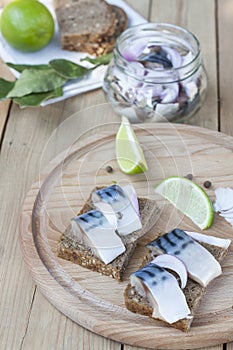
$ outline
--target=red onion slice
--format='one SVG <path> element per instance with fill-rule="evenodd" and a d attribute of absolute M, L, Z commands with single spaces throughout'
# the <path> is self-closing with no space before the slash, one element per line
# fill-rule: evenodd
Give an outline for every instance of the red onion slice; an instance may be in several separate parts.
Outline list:
<path fill-rule="evenodd" d="M 136 80 L 142 80 L 144 77 L 146 73 L 144 66 L 139 62 L 130 62 L 128 65 L 128 74 L 131 75 L 135 76 Z"/>
<path fill-rule="evenodd" d="M 164 89 L 161 95 L 162 103 L 171 103 L 176 101 L 179 93 L 179 87 L 177 83 L 173 84 L 170 84 L 166 87 Z"/>
<path fill-rule="evenodd" d="M 233 208 L 232 208 L 228 210 L 222 210 L 220 213 L 220 215 L 224 217 L 227 216 L 233 218 Z"/>
<path fill-rule="evenodd" d="M 227 211 L 233 208 L 233 189 L 220 187 L 215 190 L 216 200 L 215 205 L 216 211 L 222 212 L 223 211 Z"/>
<path fill-rule="evenodd" d="M 167 104 L 157 103 L 155 111 L 159 118 L 160 117 L 167 117 L 169 121 L 169 117 L 171 117 L 175 115 L 178 112 L 179 108 L 179 103 L 169 103 Z M 161 122 L 163 120 L 162 118 Z"/>
<path fill-rule="evenodd" d="M 219 213 L 220 217 L 221 216 L 228 222 L 233 226 L 233 189 L 220 187 L 215 190 L 216 198 L 216 202 L 215 200 L 214 207 L 215 211 Z"/>
<path fill-rule="evenodd" d="M 183 87 L 186 93 L 186 94 L 190 100 L 190 101 L 194 100 L 195 97 L 198 93 L 198 88 L 195 82 L 193 81 L 191 81 L 185 84 L 183 84 Z"/>
<path fill-rule="evenodd" d="M 161 46 L 162 50 L 166 52 L 168 58 L 172 63 L 173 68 L 178 68 L 182 66 L 182 58 L 179 52 L 176 50 L 167 46 Z"/>
<path fill-rule="evenodd" d="M 144 39 L 142 40 L 138 40 L 138 41 L 134 43 L 130 43 L 130 45 L 122 51 L 122 55 L 128 62 L 135 61 L 136 61 L 138 57 L 143 51 L 146 48 L 147 44 Z"/>
<path fill-rule="evenodd" d="M 129 199 L 135 210 L 138 216 L 140 217 L 139 205 L 136 191 L 133 186 L 134 185 L 128 184 L 122 187 L 122 188 L 124 192 Z"/>
<path fill-rule="evenodd" d="M 186 285 L 187 283 L 188 275 L 187 270 L 185 264 L 178 258 L 172 255 L 168 254 L 163 254 L 159 255 L 150 262 L 153 263 L 161 267 L 170 269 L 177 273 L 180 278 L 181 282 L 181 286 L 182 290 Z"/>
<path fill-rule="evenodd" d="M 224 217 L 225 220 L 233 226 L 233 217 L 230 217 L 224 216 L 220 214 L 223 218 Z"/>
<path fill-rule="evenodd" d="M 227 249 L 231 243 L 231 240 L 229 239 L 225 239 L 213 236 L 209 236 L 204 234 L 195 232 L 185 231 L 186 233 L 187 234 L 195 240 L 212 245 L 224 248 L 225 249 Z"/>
<path fill-rule="evenodd" d="M 191 51 L 189 51 L 188 54 L 182 57 L 182 66 L 186 66 L 188 64 L 192 61 L 194 57 Z"/>

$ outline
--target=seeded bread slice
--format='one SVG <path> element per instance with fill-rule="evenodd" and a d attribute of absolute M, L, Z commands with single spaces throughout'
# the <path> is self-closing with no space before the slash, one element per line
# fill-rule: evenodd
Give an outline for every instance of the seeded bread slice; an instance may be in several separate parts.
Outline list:
<path fill-rule="evenodd" d="M 106 264 L 93 254 L 90 249 L 79 242 L 72 232 L 71 225 L 69 225 L 65 232 L 61 236 L 58 242 L 57 253 L 58 257 L 71 261 L 81 266 L 114 278 L 118 280 L 122 280 L 124 272 L 135 249 L 137 244 L 137 240 L 145 234 L 153 225 L 157 218 L 158 210 L 155 201 L 144 198 L 138 198 L 140 214 L 141 214 L 142 229 L 134 232 L 125 237 L 121 237 L 126 249 L 126 251 L 115 259 L 110 264 Z M 91 194 L 78 215 L 93 209 L 91 201 Z"/>
<path fill-rule="evenodd" d="M 89 42 L 100 42 L 112 36 L 116 29 L 117 21 L 116 16 L 111 6 L 107 4 L 104 0 L 77 0 L 72 3 L 68 3 L 64 6 L 56 8 L 55 12 L 57 17 L 58 23 L 61 33 L 61 41 L 63 49 L 70 49 L 78 51 L 80 45 Z"/>
<path fill-rule="evenodd" d="M 117 36 L 126 28 L 128 20 L 126 13 L 121 8 L 107 4 L 104 0 L 54 0 L 54 5 L 59 26 L 61 34 L 61 45 L 63 49 L 74 51 L 87 52 L 93 55 L 98 56 L 109 52 L 113 50 Z"/>
<path fill-rule="evenodd" d="M 97 42 L 83 42 L 79 44 L 79 51 L 83 52 L 87 52 L 92 55 L 97 56 L 103 55 L 113 51 L 117 37 L 125 30 L 128 24 L 128 18 L 126 14 L 121 8 L 116 6 L 112 6 L 112 10 L 115 12 L 117 21 L 116 29 L 114 33 L 111 37 L 105 38 L 104 40 Z"/>
<path fill-rule="evenodd" d="M 183 319 L 176 322 L 170 325 L 171 326 L 185 332 L 189 330 L 197 309 L 200 303 L 202 298 L 205 294 L 207 289 L 203 287 L 196 282 L 189 278 L 186 286 L 183 290 L 185 296 L 191 313 L 192 318 L 188 319 Z M 147 316 L 152 317 L 153 309 L 150 305 L 148 301 L 143 297 L 138 294 L 134 287 L 132 287 L 129 282 L 124 292 L 125 306 L 132 312 Z M 201 244 L 212 254 L 219 263 L 223 260 L 226 255 L 228 250 L 223 248 L 199 242 Z M 151 251 L 144 258 L 142 263 L 140 267 L 142 267 L 151 261 L 155 257 Z M 166 322 L 159 320 L 163 324 L 169 325 Z"/>

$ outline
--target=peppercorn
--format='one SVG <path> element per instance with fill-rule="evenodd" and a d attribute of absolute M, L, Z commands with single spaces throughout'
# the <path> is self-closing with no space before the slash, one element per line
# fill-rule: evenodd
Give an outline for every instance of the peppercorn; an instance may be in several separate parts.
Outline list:
<path fill-rule="evenodd" d="M 205 188 L 210 188 L 212 184 L 211 182 L 207 180 L 208 181 L 205 181 L 203 185 L 204 185 Z"/>
<path fill-rule="evenodd" d="M 190 180 L 193 180 L 193 175 L 191 174 L 187 174 L 185 177 Z"/>
<path fill-rule="evenodd" d="M 110 166 L 106 166 L 106 168 L 105 168 L 108 173 L 112 173 L 113 172 L 113 168 Z"/>

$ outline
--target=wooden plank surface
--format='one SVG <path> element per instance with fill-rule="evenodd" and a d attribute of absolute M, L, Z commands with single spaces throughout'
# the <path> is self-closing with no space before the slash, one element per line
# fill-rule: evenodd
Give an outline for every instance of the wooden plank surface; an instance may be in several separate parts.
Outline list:
<path fill-rule="evenodd" d="M 124 345 L 124 350 L 146 350 L 149 348 L 136 347 L 128 345 Z M 213 346 L 205 348 L 197 349 L 198 350 L 223 350 L 223 345 L 219 345 L 217 346 Z M 233 348 L 229 347 L 230 346 L 232 345 L 227 345 L 227 346 L 226 350 L 232 350 Z"/>
<path fill-rule="evenodd" d="M 3 140 L 3 136 L 7 121 L 7 117 L 8 117 L 11 104 L 12 103 L 8 100 L 6 101 L 0 101 L 0 145 Z M 0 77 L 1 77 L 7 80 L 14 80 L 13 76 L 9 70 L 6 66 L 2 61 L 0 58 Z"/>
<path fill-rule="evenodd" d="M 75 324 L 49 304 L 37 290 L 22 259 L 22 255 L 18 243 L 18 236 L 17 225 L 23 199 L 33 180 L 38 177 L 41 154 L 46 143 L 53 131 L 69 116 L 78 111 L 100 103 L 105 103 L 103 92 L 99 90 L 79 96 L 46 108 L 28 109 L 20 110 L 15 104 L 11 110 L 7 124 L 6 124 L 10 102 L 0 102 L 0 132 L 5 129 L 1 152 L 0 169 L 1 210 L 0 217 L 1 221 L 0 225 L 1 229 L 0 243 L 1 255 L 0 274 L 2 283 L 0 285 L 0 307 L 2 318 L 5 322 L 0 322 L 0 349 L 25 350 L 32 349 L 33 343 L 33 350 L 54 349 L 69 349 L 74 348 L 82 350 L 106 350 L 110 349 L 121 350 L 121 345 L 94 334 Z M 67 143 L 68 135 L 60 135 L 47 154 L 47 160 L 53 158 Z M 141 9 L 144 15 L 148 12 L 148 0 L 141 1 L 137 8 Z M 8 80 L 10 72 L 3 66 L 0 74 Z M 95 115 L 94 120 L 98 121 L 101 116 Z M 14 213 L 14 220 L 8 213 Z M 81 133 L 85 128 L 84 124 Z"/>
<path fill-rule="evenodd" d="M 130 0 L 125 1 L 132 6 L 137 12 L 141 14 L 144 18 L 149 19 L 150 14 L 151 2 L 154 0 L 146 0 L 140 1 Z"/>
<path fill-rule="evenodd" d="M 63 102 L 54 106 L 50 106 L 45 108 L 21 110 L 14 104 L 7 127 L 2 147 L 0 164 L 1 204 L 0 222 L 1 228 L 1 254 L 0 275 L 5 284 L 0 283 L 0 292 L 1 296 L 0 307 L 4 321 L 0 325 L 1 343 L 2 349 L 21 349 L 28 349 L 32 339 L 39 339 L 35 344 L 35 349 L 50 349 L 45 342 L 44 333 L 46 324 L 46 333 L 51 334 L 50 341 L 55 343 L 59 334 L 66 334 L 77 347 L 81 346 L 84 338 L 80 337 L 73 337 L 74 328 L 70 326 L 72 322 L 58 312 L 55 308 L 50 307 L 41 295 L 38 302 L 37 292 L 26 267 L 22 259 L 22 255 L 18 243 L 18 236 L 17 225 L 23 199 L 33 180 L 38 177 L 40 160 L 43 149 L 53 130 L 64 120 L 72 114 L 71 105 L 74 109 L 73 112 L 90 104 L 90 96 L 76 98 L 67 102 Z M 57 139 L 49 151 L 48 158 L 53 157 L 63 144 Z M 103 338 L 90 335 L 91 339 L 95 339 L 96 346 L 102 347 Z M 97 98 L 100 92 L 95 95 L 98 101 L 104 101 L 103 96 Z M 117 345 L 110 342 L 109 346 L 117 349 Z M 64 143 L 68 141 L 68 135 L 59 136 L 65 138 Z M 99 119 L 97 115 L 94 120 L 89 120 L 89 124 Z M 14 221 L 8 212 L 13 212 Z M 60 326 L 54 329 L 54 323 Z M 82 328 L 76 330 L 82 334 Z M 17 316 L 20 315 L 20 323 Z M 33 323 L 37 324 L 36 328 Z M 20 172 L 20 176 L 16 175 Z"/>
<path fill-rule="evenodd" d="M 233 122 L 232 99 L 232 95 L 231 91 L 232 83 L 233 70 L 232 57 L 233 52 L 232 45 L 229 44 L 229 37 L 233 30 L 233 23 L 232 19 L 233 9 L 233 2 L 230 0 L 218 0 L 218 34 L 219 56 L 219 80 L 220 102 L 220 112 L 221 116 L 220 125 L 221 131 L 233 135 Z"/>
<path fill-rule="evenodd" d="M 220 123 L 219 127 L 221 131 L 231 135 L 233 135 L 233 123 L 232 100 L 232 96 L 231 92 L 233 69 L 232 59 L 231 58 L 233 53 L 232 46 L 233 45 L 229 45 L 229 35 L 233 30 L 233 23 L 232 19 L 233 13 L 233 5 L 232 1 L 228 0 L 217 0 L 217 12 L 218 36 L 217 38 L 218 42 L 219 76 L 219 107 L 220 117 L 219 119 Z M 226 344 L 226 350 L 233 350 L 233 343 Z"/>

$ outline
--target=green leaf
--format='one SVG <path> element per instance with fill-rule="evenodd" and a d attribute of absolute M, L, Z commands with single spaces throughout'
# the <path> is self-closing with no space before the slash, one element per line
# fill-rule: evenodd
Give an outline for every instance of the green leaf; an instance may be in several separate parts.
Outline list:
<path fill-rule="evenodd" d="M 13 101 L 18 104 L 21 108 L 28 107 L 39 106 L 42 102 L 47 100 L 50 99 L 62 96 L 63 94 L 63 92 L 62 87 L 60 87 L 56 89 L 51 91 L 40 93 L 34 93 L 21 97 L 17 97 L 13 98 Z"/>
<path fill-rule="evenodd" d="M 67 79 L 76 79 L 87 74 L 89 71 L 90 70 L 86 68 L 73 62 L 63 59 L 54 59 L 49 62 L 50 65 L 58 74 Z"/>
<path fill-rule="evenodd" d="M 96 58 L 92 58 L 88 57 L 88 56 L 80 60 L 83 61 L 87 61 L 93 64 L 98 66 L 99 65 L 103 65 L 101 64 L 105 65 L 109 64 L 109 63 L 111 60 L 113 56 L 113 54 L 111 53 L 107 53 L 109 54 L 106 54 L 102 56 Z"/>
<path fill-rule="evenodd" d="M 21 74 L 19 78 L 16 82 L 14 88 L 8 93 L 7 97 L 9 98 L 20 97 L 34 93 L 51 91 L 61 86 L 68 80 L 63 78 L 59 75 L 51 68 L 45 70 L 29 69 L 25 69 Z"/>
<path fill-rule="evenodd" d="M 36 65 L 20 64 L 16 64 L 7 62 L 6 64 L 10 67 L 21 73 L 22 72 L 26 69 L 35 69 L 42 70 L 50 68 L 49 65 L 46 64 Z"/>
<path fill-rule="evenodd" d="M 8 94 L 13 88 L 15 84 L 15 80 L 14 82 L 8 81 L 4 79 L 0 78 L 0 100 L 6 99 Z"/>
<path fill-rule="evenodd" d="M 6 63 L 10 67 L 21 73 L 20 77 L 14 82 L 8 81 L 4 79 L 0 78 L 0 100 L 2 99 L 11 98 L 22 107 L 33 106 L 39 106 L 44 101 L 49 99 L 58 97 L 63 95 L 62 87 L 67 81 L 67 80 L 79 78 L 89 73 L 93 69 L 94 69 L 100 65 L 105 65 L 109 63 L 112 57 L 112 53 L 111 53 L 95 58 L 86 57 L 81 60 L 83 61 L 87 61 L 93 64 L 92 68 L 88 69 L 71 61 L 63 59 L 55 59 L 50 61 L 49 64 L 39 64 L 37 65 Z"/>

